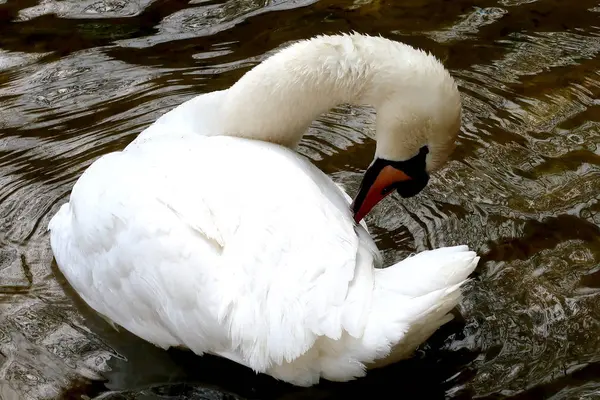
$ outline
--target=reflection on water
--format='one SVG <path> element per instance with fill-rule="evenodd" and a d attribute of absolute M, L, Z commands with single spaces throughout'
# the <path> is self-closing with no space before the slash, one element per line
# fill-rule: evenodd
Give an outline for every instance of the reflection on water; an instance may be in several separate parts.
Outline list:
<path fill-rule="evenodd" d="M 305 399 L 345 398 L 387 391 L 410 398 L 559 399 L 600 398 L 600 23 L 600 7 L 596 1 L 508 0 L 313 1 L 309 0 L 103 0 L 0 0 L 0 399 L 80 398 L 84 396 L 111 399 L 209 399 L 252 398 Z M 72 293 L 53 263 L 45 227 L 79 175 L 97 156 L 122 148 L 159 115 L 196 94 L 226 88 L 268 54 L 288 42 L 317 34 L 355 31 L 381 35 L 427 49 L 442 59 L 459 82 L 465 105 L 463 129 L 452 161 L 418 198 L 385 200 L 367 220 L 388 261 L 428 248 L 467 243 L 483 256 L 455 319 L 431 338 L 411 360 L 371 374 L 368 378 L 347 384 L 324 383 L 312 389 L 296 389 L 225 361 L 174 350 L 164 352 L 122 331 L 113 331 Z M 353 194 L 374 150 L 371 109 L 341 107 L 315 121 L 299 150 Z"/>

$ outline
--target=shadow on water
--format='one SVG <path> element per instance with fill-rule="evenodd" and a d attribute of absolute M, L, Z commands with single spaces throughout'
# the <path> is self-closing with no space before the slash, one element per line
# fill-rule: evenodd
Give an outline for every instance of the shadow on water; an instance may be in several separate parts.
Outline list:
<path fill-rule="evenodd" d="M 288 0 L 183 1 L 179 0 L 0 0 L 0 399 L 86 398 L 121 399 L 318 399 L 379 397 L 479 399 L 567 399 L 600 397 L 600 123 L 600 7 L 596 1 L 522 0 L 413 0 L 398 2 L 375 0 L 336 1 Z M 464 114 L 459 144 L 448 166 L 433 176 L 427 189 L 416 198 L 384 200 L 367 220 L 386 261 L 393 262 L 419 250 L 466 243 L 483 256 L 454 318 L 422 346 L 413 359 L 373 372 L 363 379 L 341 384 L 326 382 L 309 389 L 295 388 L 216 357 L 197 357 L 184 350 L 163 351 L 123 331 L 115 331 L 83 303 L 65 282 L 53 261 L 45 226 L 65 199 L 77 177 L 99 156 L 122 148 L 161 114 L 197 94 L 227 88 L 254 65 L 288 42 L 319 34 L 354 31 L 389 37 L 426 49 L 440 58 L 456 78 L 463 96 Z M 315 121 L 298 150 L 353 194 L 374 150 L 372 109 L 341 106 Z"/>

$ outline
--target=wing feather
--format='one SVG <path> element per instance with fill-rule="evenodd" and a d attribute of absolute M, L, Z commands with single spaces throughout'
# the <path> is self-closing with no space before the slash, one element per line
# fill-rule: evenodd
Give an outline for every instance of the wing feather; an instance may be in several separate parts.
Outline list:
<path fill-rule="evenodd" d="M 198 353 L 237 353 L 251 368 L 264 371 L 274 364 L 291 361 L 307 351 L 321 335 L 336 339 L 345 331 L 358 336 L 364 327 L 373 282 L 372 269 L 375 246 L 362 227 L 355 227 L 348 206 L 348 197 L 323 173 L 292 151 L 262 142 L 226 137 L 202 137 L 184 140 L 155 139 L 131 150 L 102 157 L 89 168 L 74 187 L 70 203 L 57 214 L 50 227 L 57 260 L 68 280 L 93 308 L 135 334 L 163 347 L 183 344 Z"/>

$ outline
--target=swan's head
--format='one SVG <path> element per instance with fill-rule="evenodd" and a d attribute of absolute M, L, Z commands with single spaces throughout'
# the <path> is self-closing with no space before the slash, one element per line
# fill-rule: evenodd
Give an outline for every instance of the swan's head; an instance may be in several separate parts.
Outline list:
<path fill-rule="evenodd" d="M 321 36 L 293 44 L 254 68 L 229 89 L 223 109 L 228 110 L 229 116 L 223 119 L 223 129 L 233 135 L 272 142 L 294 148 L 311 122 L 320 114 L 338 104 L 347 103 L 374 106 L 377 114 L 376 125 L 377 148 L 374 160 L 367 170 L 353 205 L 354 218 L 358 222 L 385 196 L 396 190 L 402 197 L 410 197 L 419 193 L 427 184 L 431 173 L 443 165 L 454 148 L 461 117 L 461 101 L 455 82 L 443 65 L 432 55 L 402 43 L 379 37 L 358 34 Z"/>
<path fill-rule="evenodd" d="M 370 210 L 384 198 L 395 191 L 403 198 L 415 196 L 426 187 L 431 173 L 443 166 L 454 149 L 461 122 L 461 104 L 460 95 L 453 79 L 439 61 L 432 56 L 421 51 L 413 49 L 413 51 L 403 51 L 401 56 L 414 58 L 408 62 L 419 68 L 404 69 L 400 75 L 380 76 L 381 84 L 372 86 L 380 92 L 370 94 L 369 97 L 382 99 L 376 106 L 377 111 L 376 136 L 377 144 L 375 158 L 365 173 L 359 190 L 352 205 L 355 221 L 359 222 Z M 400 85 L 391 84 L 393 78 L 402 80 Z"/>

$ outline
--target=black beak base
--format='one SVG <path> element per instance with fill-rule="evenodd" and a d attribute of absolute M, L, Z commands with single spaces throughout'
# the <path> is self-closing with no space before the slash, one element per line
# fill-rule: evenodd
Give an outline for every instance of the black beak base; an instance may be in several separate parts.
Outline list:
<path fill-rule="evenodd" d="M 396 185 L 396 190 L 401 197 L 406 198 L 412 197 L 418 194 L 427 186 L 429 179 L 429 175 L 426 170 L 426 157 L 429 152 L 428 146 L 423 146 L 417 155 L 406 161 L 394 162 L 388 162 L 394 167 L 401 170 L 411 177 L 411 179 L 406 181 L 400 182 Z"/>

